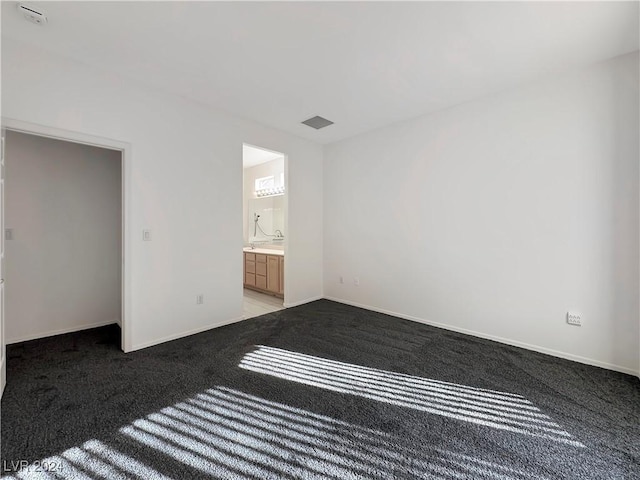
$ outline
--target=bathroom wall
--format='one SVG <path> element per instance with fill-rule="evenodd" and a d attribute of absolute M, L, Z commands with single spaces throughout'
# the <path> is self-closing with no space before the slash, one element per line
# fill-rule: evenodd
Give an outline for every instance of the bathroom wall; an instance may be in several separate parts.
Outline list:
<path fill-rule="evenodd" d="M 243 238 L 245 243 L 249 243 L 253 234 L 253 225 L 252 214 L 249 210 L 250 200 L 258 198 L 255 193 L 255 179 L 265 177 L 274 176 L 276 186 L 280 186 L 282 174 L 284 173 L 284 158 L 279 158 L 251 167 L 245 168 L 243 172 L 243 182 L 244 186 L 243 193 Z M 279 228 L 285 235 L 284 225 L 281 226 L 278 222 L 274 225 L 271 219 L 267 216 L 261 217 L 260 225 L 266 233 L 273 234 L 273 230 Z M 285 195 L 271 198 L 278 199 L 271 208 L 286 208 Z"/>

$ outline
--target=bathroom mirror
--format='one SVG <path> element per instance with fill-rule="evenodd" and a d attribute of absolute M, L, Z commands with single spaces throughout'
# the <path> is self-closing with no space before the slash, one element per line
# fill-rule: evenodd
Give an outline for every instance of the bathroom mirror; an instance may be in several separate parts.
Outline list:
<path fill-rule="evenodd" d="M 276 195 L 267 197 L 255 198 L 249 199 L 248 206 L 247 230 L 248 234 L 247 242 L 267 242 L 271 243 L 282 242 L 286 233 L 284 230 L 284 195 Z"/>

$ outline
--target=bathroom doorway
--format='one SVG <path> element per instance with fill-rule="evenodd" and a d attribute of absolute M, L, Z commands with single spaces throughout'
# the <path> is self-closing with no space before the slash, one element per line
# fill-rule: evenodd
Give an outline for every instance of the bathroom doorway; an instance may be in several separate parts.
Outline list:
<path fill-rule="evenodd" d="M 247 144 L 243 144 L 243 264 L 243 314 L 245 318 L 255 317 L 283 309 L 285 294 L 285 275 L 287 236 L 287 203 L 286 154 Z"/>

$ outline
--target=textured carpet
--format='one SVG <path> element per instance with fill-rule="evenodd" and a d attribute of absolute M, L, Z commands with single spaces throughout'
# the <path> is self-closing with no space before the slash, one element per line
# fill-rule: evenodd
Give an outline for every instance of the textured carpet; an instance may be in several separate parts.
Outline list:
<path fill-rule="evenodd" d="M 640 479 L 640 381 L 636 378 L 323 300 L 256 318 L 125 355 L 119 349 L 119 328 L 112 326 L 8 346 L 8 382 L 2 402 L 2 472 L 8 479 L 21 467 L 19 478 L 170 478 L 174 479 L 209 478 L 343 478 Z"/>

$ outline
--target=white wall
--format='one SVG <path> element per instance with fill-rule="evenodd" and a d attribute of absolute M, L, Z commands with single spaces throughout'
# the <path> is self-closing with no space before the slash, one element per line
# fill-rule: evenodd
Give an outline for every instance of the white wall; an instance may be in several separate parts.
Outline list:
<path fill-rule="evenodd" d="M 121 152 L 8 131 L 6 136 L 5 159 L 6 165 L 5 226 L 12 231 L 13 239 L 6 241 L 6 281 L 5 330 L 8 343 L 31 339 L 120 321 L 121 301 Z"/>
<path fill-rule="evenodd" d="M 280 180 L 281 176 L 284 172 L 284 158 L 278 158 L 255 166 L 244 168 L 243 173 L 243 180 L 244 184 L 243 195 L 243 238 L 245 242 L 249 242 L 249 236 L 253 237 L 253 232 L 249 227 L 253 225 L 249 217 L 249 200 L 258 198 L 255 193 L 255 179 L 265 177 L 274 176 L 276 186 L 280 186 Z M 285 207 L 286 209 L 286 202 L 284 202 Z M 280 230 L 284 230 L 283 226 Z"/>
<path fill-rule="evenodd" d="M 355 137 L 326 147 L 324 177 L 324 259 L 325 293 L 328 297 L 488 337 L 627 372 L 638 372 L 639 306 L 639 248 L 638 52 L 594 66 Z M 583 314 L 582 328 L 565 324 L 565 312 L 575 309 Z M 354 276 L 360 277 L 360 286 L 353 285 Z M 338 283 L 339 275 L 345 275 L 345 284 Z"/>
<path fill-rule="evenodd" d="M 290 203 L 286 278 L 287 304 L 301 303 L 322 296 L 322 246 L 321 221 L 309 225 L 308 215 L 322 219 L 322 148 L 315 143 L 216 111 L 173 95 L 147 88 L 116 76 L 17 42 L 2 39 L 2 116 L 14 119 L 131 143 L 131 189 L 128 207 L 130 230 L 125 229 L 125 237 L 131 245 L 130 255 L 132 280 L 129 293 L 131 300 L 130 337 L 125 349 L 135 349 L 242 318 L 242 218 L 242 142 L 287 153 Z M 149 228 L 154 239 L 143 243 L 141 231 Z M 204 293 L 204 305 L 196 305 L 196 296 Z"/>

